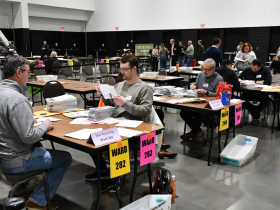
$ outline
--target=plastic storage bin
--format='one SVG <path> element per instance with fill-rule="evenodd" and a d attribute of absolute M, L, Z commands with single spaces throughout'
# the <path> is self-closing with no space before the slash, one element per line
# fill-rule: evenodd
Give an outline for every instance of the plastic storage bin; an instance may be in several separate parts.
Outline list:
<path fill-rule="evenodd" d="M 171 208 L 171 195 L 148 195 L 144 197 L 139 199 L 128 205 L 120 209 L 121 210 L 157 210 L 170 210 Z"/>
<path fill-rule="evenodd" d="M 41 76 L 36 76 L 36 80 L 39 82 L 41 82 L 45 83 L 52 80 L 57 80 L 58 75 L 39 75 Z"/>
<path fill-rule="evenodd" d="M 241 166 L 253 156 L 256 150 L 257 142 L 258 142 L 258 138 L 239 134 L 233 139 L 231 141 L 224 149 L 220 155 L 221 161 L 222 162 L 232 165 L 237 166 Z"/>
<path fill-rule="evenodd" d="M 143 72 L 143 76 L 146 77 L 153 78 L 157 78 L 159 73 L 160 72 Z"/>

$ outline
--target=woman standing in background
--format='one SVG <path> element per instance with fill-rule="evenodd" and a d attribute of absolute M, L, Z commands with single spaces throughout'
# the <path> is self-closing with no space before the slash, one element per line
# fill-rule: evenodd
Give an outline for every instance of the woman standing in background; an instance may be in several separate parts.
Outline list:
<path fill-rule="evenodd" d="M 253 60 L 256 59 L 256 55 L 255 54 L 252 50 L 253 50 L 252 46 L 248 43 L 247 42 L 243 44 L 240 51 L 237 54 L 234 60 L 235 64 L 237 68 L 237 75 L 239 75 L 241 71 L 242 71 L 250 66 Z"/>
<path fill-rule="evenodd" d="M 160 68 L 163 69 L 167 69 L 166 63 L 167 61 L 167 57 L 168 51 L 164 44 L 165 43 L 161 43 L 161 49 L 159 50 L 160 62 Z"/>
<path fill-rule="evenodd" d="M 158 67 L 158 58 L 159 54 L 158 45 L 154 45 L 154 49 L 152 51 L 153 67 L 153 71 L 157 71 Z"/>

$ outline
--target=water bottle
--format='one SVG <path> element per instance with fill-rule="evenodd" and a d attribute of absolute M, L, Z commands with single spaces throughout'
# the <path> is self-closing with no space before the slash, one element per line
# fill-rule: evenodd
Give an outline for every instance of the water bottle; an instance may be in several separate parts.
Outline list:
<path fill-rule="evenodd" d="M 172 175 L 172 177 L 170 185 L 173 190 L 172 197 L 173 198 L 177 197 L 176 196 L 176 182 L 175 175 Z"/>
<path fill-rule="evenodd" d="M 178 72 L 179 68 L 179 62 L 177 60 L 176 65 L 176 69 Z"/>

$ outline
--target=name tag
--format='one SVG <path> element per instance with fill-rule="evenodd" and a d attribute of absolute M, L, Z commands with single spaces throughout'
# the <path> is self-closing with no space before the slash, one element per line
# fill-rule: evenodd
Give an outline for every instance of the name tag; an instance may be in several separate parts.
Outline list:
<path fill-rule="evenodd" d="M 203 88 L 208 88 L 209 84 L 208 86 L 208 83 L 204 83 L 203 86 Z"/>
<path fill-rule="evenodd" d="M 256 78 L 261 78 L 261 75 L 256 75 Z"/>
<path fill-rule="evenodd" d="M 132 96 L 126 95 L 125 94 L 125 99 L 130 102 L 131 100 Z"/>

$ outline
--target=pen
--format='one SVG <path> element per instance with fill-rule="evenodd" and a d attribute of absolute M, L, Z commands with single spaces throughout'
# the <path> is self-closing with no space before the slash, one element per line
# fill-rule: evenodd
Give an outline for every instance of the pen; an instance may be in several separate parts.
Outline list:
<path fill-rule="evenodd" d="M 114 102 L 113 97 L 111 93 L 109 93 L 111 98 L 110 99 L 112 104 L 114 105 Z"/>

